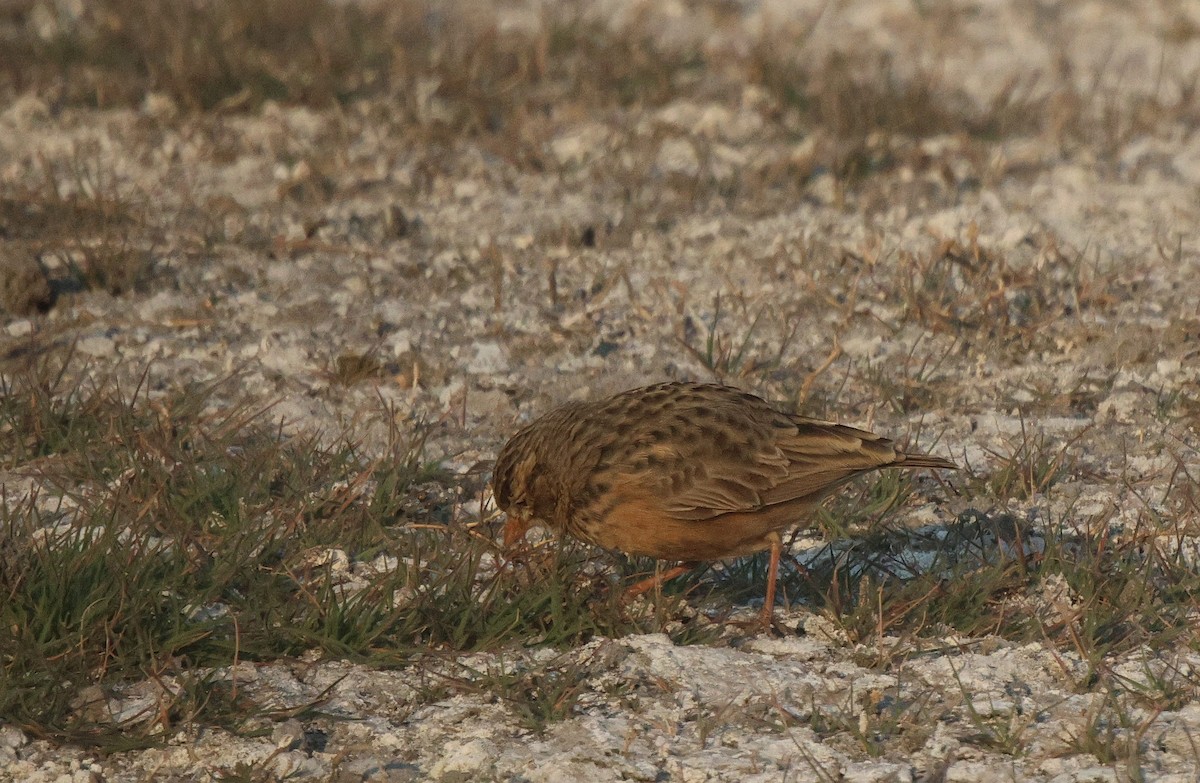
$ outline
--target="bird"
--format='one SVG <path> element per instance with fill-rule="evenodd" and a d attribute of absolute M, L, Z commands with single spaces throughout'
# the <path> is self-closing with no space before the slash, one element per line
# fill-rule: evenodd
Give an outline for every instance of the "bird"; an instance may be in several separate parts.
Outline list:
<path fill-rule="evenodd" d="M 507 515 L 503 538 L 505 550 L 513 550 L 534 524 L 606 549 L 682 563 L 627 590 L 632 596 L 685 573 L 702 561 L 724 560 L 770 550 L 762 624 L 772 623 L 783 531 L 801 525 L 827 495 L 862 473 L 885 468 L 957 469 L 952 461 L 928 454 L 905 452 L 891 440 L 865 430 L 779 410 L 761 397 L 729 385 L 674 381 L 632 389 L 601 400 L 568 403 L 529 423 L 506 442 L 494 463 L 492 485 L 496 505 Z"/>

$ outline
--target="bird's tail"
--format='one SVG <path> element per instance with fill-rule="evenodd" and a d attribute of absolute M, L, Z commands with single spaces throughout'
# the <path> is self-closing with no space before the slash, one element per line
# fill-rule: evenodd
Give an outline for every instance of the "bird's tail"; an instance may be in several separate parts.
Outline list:
<path fill-rule="evenodd" d="M 906 453 L 898 456 L 900 457 L 893 466 L 908 468 L 919 468 L 923 467 L 956 470 L 959 468 L 955 463 L 940 457 L 924 454 L 920 454 Z"/>

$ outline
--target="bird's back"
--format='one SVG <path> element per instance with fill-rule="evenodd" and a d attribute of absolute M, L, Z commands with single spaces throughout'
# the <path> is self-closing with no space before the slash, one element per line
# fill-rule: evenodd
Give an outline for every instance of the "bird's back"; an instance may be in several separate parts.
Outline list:
<path fill-rule="evenodd" d="M 943 459 L 899 453 L 891 441 L 859 429 L 780 412 L 760 398 L 731 387 L 689 383 L 669 383 L 635 389 L 598 402 L 572 408 L 568 432 L 558 434 L 565 441 L 546 469 L 561 476 L 559 484 L 570 503 L 546 511 L 548 523 L 587 541 L 628 552 L 678 558 L 724 556 L 711 554 L 727 548 L 738 554 L 759 548 L 764 533 L 797 523 L 824 496 L 861 472 L 889 466 L 953 467 Z"/>

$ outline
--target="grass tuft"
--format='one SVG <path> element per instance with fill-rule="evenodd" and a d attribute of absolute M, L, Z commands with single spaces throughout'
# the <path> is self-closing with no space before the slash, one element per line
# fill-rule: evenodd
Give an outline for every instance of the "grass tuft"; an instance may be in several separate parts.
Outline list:
<path fill-rule="evenodd" d="M 144 290 L 156 274 L 154 229 L 149 210 L 118 183 L 116 175 L 99 161 L 100 153 L 93 148 L 76 148 L 65 160 L 56 162 L 42 161 L 42 185 L 0 194 L 0 235 L 11 240 L 12 252 L 25 255 L 49 288 L 35 299 L 36 310 L 47 311 L 58 295 L 83 291 L 102 291 L 114 296 Z"/>
<path fill-rule="evenodd" d="M 1077 654 L 1089 667 L 1088 679 L 1104 675 L 1111 656 L 1141 648 L 1165 650 L 1187 642 L 1200 591 L 1200 581 L 1185 549 L 1170 545 L 1148 518 L 1119 533 L 1103 522 L 1090 531 L 1039 529 L 1003 513 L 970 511 L 944 529 L 912 531 L 880 531 L 854 540 L 830 544 L 806 559 L 804 570 L 787 576 L 787 594 L 829 616 L 853 642 L 870 646 L 892 636 L 876 666 L 921 647 L 920 638 L 940 638 L 950 633 L 974 637 L 993 635 L 1020 642 L 1047 642 Z"/>
<path fill-rule="evenodd" d="M 205 672 L 243 660 L 267 661 L 311 654 L 396 665 L 432 649 L 477 650 L 512 644 L 568 646 L 594 637 L 663 628 L 657 615 L 631 615 L 603 572 L 589 578 L 580 549 L 560 549 L 530 563 L 509 563 L 499 556 L 488 527 L 469 521 L 457 501 L 446 512 L 414 503 L 411 494 L 433 482 L 455 495 L 455 480 L 425 457 L 421 430 L 395 424 L 380 456 L 366 457 L 350 435 L 333 440 L 285 435 L 268 411 L 222 402 L 234 385 L 218 382 L 151 396 L 144 381 L 133 388 L 72 380 L 72 372 L 44 364 L 22 376 L 1 378 L 0 446 L 9 457 L 3 467 L 31 477 L 37 489 L 25 496 L 4 494 L 0 534 L 0 718 L 40 736 L 101 745 L 157 742 L 179 718 L 223 725 L 249 710 L 231 709 L 205 687 Z M 116 719 L 105 707 L 80 708 L 81 692 L 113 699 L 130 683 L 171 677 L 192 683 L 160 710 Z"/>
<path fill-rule="evenodd" d="M 1054 484 L 1067 477 L 1078 473 L 1079 467 L 1076 446 L 1091 428 L 1083 427 L 1066 441 L 1060 444 L 1043 432 L 1029 432 L 1022 416 L 1020 440 L 1004 454 L 992 452 L 998 461 L 996 468 L 981 480 L 981 488 L 996 498 L 1028 499 L 1047 492 Z"/>

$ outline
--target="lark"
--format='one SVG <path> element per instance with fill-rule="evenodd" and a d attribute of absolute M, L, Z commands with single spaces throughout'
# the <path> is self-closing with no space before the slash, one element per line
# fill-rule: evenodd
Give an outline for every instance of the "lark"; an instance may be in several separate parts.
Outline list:
<path fill-rule="evenodd" d="M 687 571 L 700 561 L 722 560 L 770 550 L 762 622 L 767 626 L 772 621 L 783 531 L 807 523 L 816 506 L 833 491 L 865 472 L 888 468 L 956 469 L 955 463 L 933 455 L 902 452 L 893 441 L 867 431 L 778 410 L 760 397 L 726 385 L 669 382 L 630 390 L 599 401 L 569 403 L 543 416 L 516 433 L 501 450 L 494 467 L 493 490 L 498 506 L 507 513 L 504 544 L 511 549 L 534 523 L 604 548 L 683 564 L 631 587 L 629 593 L 640 593 Z"/>

